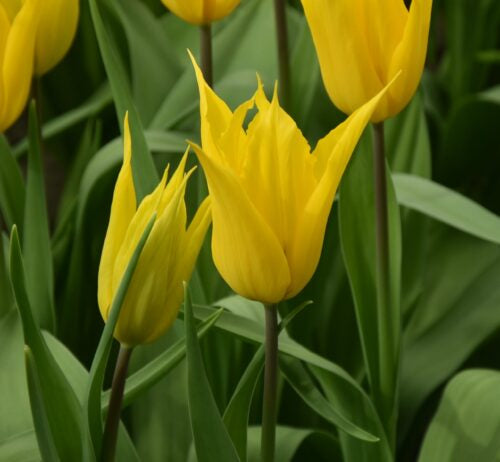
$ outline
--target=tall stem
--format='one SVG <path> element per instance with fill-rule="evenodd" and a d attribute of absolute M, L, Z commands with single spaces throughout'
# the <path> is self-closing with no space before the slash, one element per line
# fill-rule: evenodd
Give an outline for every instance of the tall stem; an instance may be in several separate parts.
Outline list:
<path fill-rule="evenodd" d="M 201 67 L 206 83 L 211 87 L 213 87 L 213 75 L 212 40 L 212 33 L 210 24 L 200 25 L 200 43 L 201 63 Z"/>
<path fill-rule="evenodd" d="M 280 98 L 282 105 L 286 110 L 290 110 L 290 69 L 289 56 L 288 33 L 286 18 L 285 0 L 274 0 L 275 16 L 277 40 L 279 65 L 279 84 Z"/>
<path fill-rule="evenodd" d="M 395 424 L 393 411 L 396 389 L 395 382 L 397 362 L 395 355 L 396 348 L 393 328 L 394 324 L 391 295 L 390 276 L 388 206 L 384 130 L 383 123 L 374 124 L 374 173 L 375 195 L 376 227 L 376 266 L 377 288 L 378 322 L 379 351 L 380 371 L 380 380 L 376 391 L 379 410 L 383 418 L 390 442 L 394 441 Z"/>
<path fill-rule="evenodd" d="M 276 305 L 266 305 L 265 310 L 265 318 L 266 322 L 265 329 L 265 364 L 264 387 L 262 422 L 261 445 L 261 462 L 274 462 L 275 454 L 275 440 L 277 413 L 277 378 L 278 356 L 278 333 L 277 310 Z"/>
<path fill-rule="evenodd" d="M 121 346 L 119 352 L 115 367 L 107 417 L 103 437 L 103 441 L 101 453 L 101 462 L 114 462 L 115 456 L 119 422 L 124 389 L 127 373 L 130 357 L 133 350 L 127 347 Z"/>

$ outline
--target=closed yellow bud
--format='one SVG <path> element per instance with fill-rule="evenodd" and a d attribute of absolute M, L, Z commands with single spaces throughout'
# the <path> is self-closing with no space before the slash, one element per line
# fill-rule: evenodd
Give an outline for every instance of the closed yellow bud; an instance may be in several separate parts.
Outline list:
<path fill-rule="evenodd" d="M 173 13 L 185 21 L 195 25 L 201 25 L 208 24 L 223 18 L 231 13 L 240 2 L 240 0 L 162 0 L 163 4 Z"/>
<path fill-rule="evenodd" d="M 33 61 L 35 41 L 35 33 L 38 18 L 37 5 L 37 0 L 27 0 L 17 9 L 14 1 L 0 0 L 0 126 L 0 132 L 5 131 L 19 116 L 24 108 L 29 94 L 33 69 Z"/>
<path fill-rule="evenodd" d="M 72 43 L 76 33 L 79 15 L 79 0 L 41 0 L 40 19 L 37 32 L 36 45 L 35 72 L 38 75 L 43 75 L 59 63 L 66 54 Z"/>
<path fill-rule="evenodd" d="M 149 221 L 156 214 L 154 225 L 142 251 L 123 303 L 114 336 L 124 345 L 133 346 L 153 341 L 168 329 L 175 320 L 183 297 L 183 281 L 189 280 L 200 248 L 210 222 L 210 202 L 207 198 L 199 208 L 188 227 L 184 197 L 186 185 L 191 172 L 184 174 L 187 152 L 169 182 L 167 183 L 168 167 L 156 189 L 137 206 L 131 166 L 131 143 L 127 117 L 125 123 L 124 160 L 115 187 L 108 228 L 102 252 L 98 278 L 98 302 L 103 319 L 107 320 L 112 302 L 131 257 Z"/>
<path fill-rule="evenodd" d="M 379 122 L 397 114 L 408 104 L 417 89 L 425 62 L 431 14 L 432 0 L 413 0 L 409 12 L 402 0 L 301 0 L 310 27 L 319 59 L 323 80 L 329 95 L 334 104 L 345 113 L 350 114 L 383 89 L 396 75 L 401 69 L 402 74 L 391 87 L 372 116 L 372 122 Z"/>
<path fill-rule="evenodd" d="M 314 273 L 320 257 L 328 216 L 341 178 L 360 136 L 382 97 L 382 92 L 355 112 L 343 123 L 321 140 L 312 153 L 306 140 L 292 119 L 279 105 L 276 90 L 271 103 L 266 97 L 260 83 L 254 97 L 232 112 L 204 81 L 202 73 L 192 58 L 196 71 L 200 95 L 202 147 L 193 146 L 205 172 L 212 201 L 213 232 L 212 237 L 212 251 L 215 264 L 221 275 L 234 291 L 247 298 L 270 304 L 290 298 L 302 290 Z M 248 111 L 256 104 L 258 112 L 245 130 L 243 125 Z"/>
<path fill-rule="evenodd" d="M 54 67 L 65 55 L 69 49 L 74 38 L 78 24 L 79 10 L 79 0 L 38 0 L 38 22 L 35 45 L 35 62 L 34 73 L 37 75 L 43 75 Z M 10 19 L 12 19 L 21 9 L 26 0 L 0 0 L 0 5 L 3 4 Z M 35 30 L 34 26 L 31 30 Z"/>

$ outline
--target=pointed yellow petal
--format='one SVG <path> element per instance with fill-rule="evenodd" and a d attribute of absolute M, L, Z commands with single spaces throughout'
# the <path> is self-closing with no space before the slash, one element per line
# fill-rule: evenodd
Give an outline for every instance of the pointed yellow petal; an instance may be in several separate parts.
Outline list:
<path fill-rule="evenodd" d="M 399 70 L 402 70 L 402 75 L 389 90 L 389 94 L 398 102 L 390 108 L 389 116 L 394 115 L 404 108 L 413 96 L 419 84 L 425 63 L 431 15 L 432 4 L 432 0 L 413 0 L 411 5 L 410 12 L 402 40 L 396 49 L 391 62 L 390 71 L 390 77 L 396 75 Z"/>
<path fill-rule="evenodd" d="M 128 115 L 126 115 L 124 125 L 125 129 L 124 138 L 124 156 L 123 163 L 115 187 L 111 209 L 110 219 L 102 251 L 98 277 L 98 298 L 99 306 L 102 316 L 106 321 L 113 296 L 115 288 L 113 280 L 113 274 L 119 252 L 125 237 L 125 234 L 133 218 L 136 211 L 136 197 L 132 175 L 131 160 L 131 149 L 130 134 L 128 122 Z"/>
<path fill-rule="evenodd" d="M 33 61 L 35 41 L 34 32 L 36 28 L 38 16 L 38 5 L 37 0 L 26 0 L 21 9 L 14 19 L 8 35 L 3 56 L 1 73 L 2 97 L 0 112 L 0 132 L 5 131 L 20 115 L 26 103 L 29 93 L 33 69 Z"/>
<path fill-rule="evenodd" d="M 186 176 L 163 212 L 158 215 L 150 235 L 144 247 L 140 257 L 125 299 L 115 333 L 116 338 L 121 342 L 129 346 L 151 342 L 168 329 L 175 320 L 182 297 L 182 281 L 175 285 L 175 277 L 177 269 L 184 257 L 182 245 L 178 244 L 185 232 L 185 212 L 184 195 L 188 176 Z"/>
<path fill-rule="evenodd" d="M 286 298 L 291 298 L 301 291 L 313 275 L 320 258 L 327 221 L 332 206 L 336 191 L 346 167 L 359 139 L 388 87 L 386 87 L 382 92 L 356 111 L 345 121 L 319 142 L 313 154 L 317 158 L 316 173 L 319 180 L 317 187 L 307 203 L 297 230 L 294 243 L 287 255 L 291 273 L 291 284 Z"/>
<path fill-rule="evenodd" d="M 205 171 L 212 200 L 213 235 L 212 240 L 212 251 L 215 264 L 221 275 L 234 291 L 245 297 L 267 303 L 275 303 L 283 299 L 290 281 L 290 276 L 286 258 L 277 238 L 251 202 L 235 175 L 227 168 L 222 167 L 205 154 L 198 146 L 192 145 Z"/>

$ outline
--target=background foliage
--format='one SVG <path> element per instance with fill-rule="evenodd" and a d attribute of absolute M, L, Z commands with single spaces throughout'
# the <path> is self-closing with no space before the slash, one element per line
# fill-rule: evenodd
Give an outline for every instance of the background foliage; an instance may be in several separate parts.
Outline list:
<path fill-rule="evenodd" d="M 69 408 L 85 398 L 86 379 L 103 327 L 96 301 L 97 268 L 109 214 L 112 190 L 121 159 L 120 115 L 134 103 L 157 168 L 179 161 L 187 139 L 199 139 L 198 94 L 186 47 L 198 54 L 198 30 L 165 12 L 159 0 L 122 0 L 81 3 L 81 20 L 76 40 L 68 57 L 41 82 L 41 108 L 44 138 L 42 159 L 34 145 L 27 154 L 28 116 L 22 118 L 0 142 L 0 206 L 3 231 L 0 246 L 0 461 L 40 461 L 29 401 L 23 346 L 25 339 L 46 343 L 74 391 L 64 391 Z M 500 117 L 500 3 L 496 0 L 434 0 L 428 61 L 419 92 L 407 109 L 386 125 L 388 160 L 393 173 L 395 211 L 398 202 L 401 221 L 401 292 L 403 335 L 397 454 L 397 461 L 440 461 L 499 460 L 499 426 L 500 274 Z M 280 385 L 278 448 L 280 461 L 323 460 L 347 460 L 385 460 L 383 455 L 369 456 L 371 449 L 353 449 L 337 413 L 375 433 L 377 427 L 364 407 L 366 381 L 353 299 L 344 263 L 360 279 L 353 286 L 358 311 L 368 324 L 370 314 L 358 300 L 370 300 L 371 282 L 362 259 L 372 252 L 370 133 L 368 129 L 350 165 L 330 219 L 321 261 L 313 280 L 299 297 L 279 307 L 282 317 L 305 300 L 314 300 L 282 334 L 283 373 Z M 261 364 L 254 354 L 262 337 L 263 313 L 261 307 L 233 296 L 212 265 L 208 238 L 191 283 L 195 317 L 215 323 L 201 343 L 206 372 L 219 411 L 223 415 L 245 370 L 250 376 L 236 406 L 226 422 L 248 409 Z M 177 461 L 194 460 L 183 349 L 168 374 L 152 386 L 142 386 L 128 399 L 123 418 L 128 434 L 122 431 L 119 460 Z M 215 78 L 217 92 L 233 107 L 254 92 L 257 71 L 270 92 L 278 75 L 272 2 L 268 0 L 244 0 L 234 14 L 214 26 Z M 344 118 L 326 97 L 310 33 L 298 2 L 291 1 L 288 8 L 292 71 L 292 115 L 312 145 Z M 40 341 L 38 327 L 24 333 L 8 277 L 9 242 L 7 233 L 16 222 L 24 258 L 27 298 L 37 324 L 44 330 Z M 134 351 L 132 374 L 161 353 L 174 351 L 185 336 L 182 318 L 158 343 Z M 249 460 L 259 460 L 260 381 L 250 411 Z M 193 210 L 205 191 L 201 168 L 187 193 Z M 345 385 L 335 365 L 343 367 L 361 385 Z M 88 4 L 93 4 L 103 21 L 98 44 L 96 17 L 93 22 Z M 27 353 L 28 377 L 36 377 L 30 357 Z M 40 370 L 38 351 L 27 341 Z M 222 315 L 207 305 L 225 307 Z M 394 229 L 399 235 L 399 221 L 395 218 Z"/>

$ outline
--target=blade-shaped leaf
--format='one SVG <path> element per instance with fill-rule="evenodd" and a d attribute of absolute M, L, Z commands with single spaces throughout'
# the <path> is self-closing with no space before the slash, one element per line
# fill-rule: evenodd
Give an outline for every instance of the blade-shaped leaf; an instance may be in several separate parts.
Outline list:
<path fill-rule="evenodd" d="M 395 174 L 394 181 L 398 202 L 402 205 L 431 217 L 441 222 L 479 238 L 495 243 L 500 245 L 500 218 L 480 205 L 466 197 L 437 183 L 417 176 L 402 174 Z"/>
<path fill-rule="evenodd" d="M 24 221 L 23 246 L 23 252 L 25 264 L 25 274 L 28 294 L 33 313 L 40 326 L 50 331 L 55 331 L 55 315 L 53 295 L 53 267 L 46 198 L 40 146 L 39 131 L 36 108 L 34 102 L 29 107 L 29 138 L 28 169 L 26 189 L 26 197 Z"/>
<path fill-rule="evenodd" d="M 132 144 L 132 160 L 134 181 L 138 203 L 153 190 L 159 180 L 157 172 L 143 132 L 141 121 L 133 100 L 127 75 L 117 50 L 113 46 L 113 42 L 109 36 L 101 15 L 100 8 L 95 0 L 89 0 L 91 14 L 102 57 L 110 83 L 116 108 L 118 120 L 123 134 L 123 122 L 127 110 L 129 114 Z"/>
<path fill-rule="evenodd" d="M 57 462 L 60 460 L 54 442 L 43 399 L 43 394 L 34 357 L 29 347 L 25 346 L 25 358 L 28 387 L 33 418 L 39 448 L 43 460 Z"/>
<path fill-rule="evenodd" d="M 123 275 L 118 288 L 112 302 L 111 309 L 98 345 L 92 364 L 89 375 L 88 392 L 84 408 L 85 414 L 85 425 L 92 442 L 94 453 L 96 455 L 100 454 L 102 438 L 102 424 L 101 395 L 106 367 L 112 343 L 114 330 L 129 286 L 140 256 L 146 242 L 153 227 L 157 215 L 153 215 L 143 232 Z"/>
<path fill-rule="evenodd" d="M 24 214 L 25 190 L 24 182 L 19 167 L 15 159 L 8 143 L 4 135 L 0 135 L 0 210 L 4 221 L 10 230 L 15 223 L 22 233 L 23 228 Z"/>
<path fill-rule="evenodd" d="M 220 415 L 206 375 L 194 323 L 193 311 L 188 288 L 186 284 L 184 302 L 187 351 L 188 385 L 189 407 L 192 428 L 197 457 L 199 462 L 211 462 L 215 460 L 222 462 L 235 462 L 239 461 L 237 453 Z"/>
<path fill-rule="evenodd" d="M 48 419 L 56 447 L 61 460 L 69 460 L 76 461 L 81 460 L 81 445 L 83 440 L 81 429 L 81 409 L 74 391 L 71 387 L 47 346 L 34 319 L 25 285 L 24 267 L 19 240 L 16 227 L 12 229 L 10 254 L 10 271 L 11 281 L 16 301 L 22 321 L 25 341 L 32 351 L 39 371 L 40 383 Z"/>
<path fill-rule="evenodd" d="M 453 378 L 447 386 L 438 409 L 426 434 L 419 458 L 419 462 L 468 462 L 472 460 L 493 462 L 500 460 L 500 427 L 499 423 L 500 407 L 500 372 L 492 370 L 478 370 L 466 370 Z"/>

